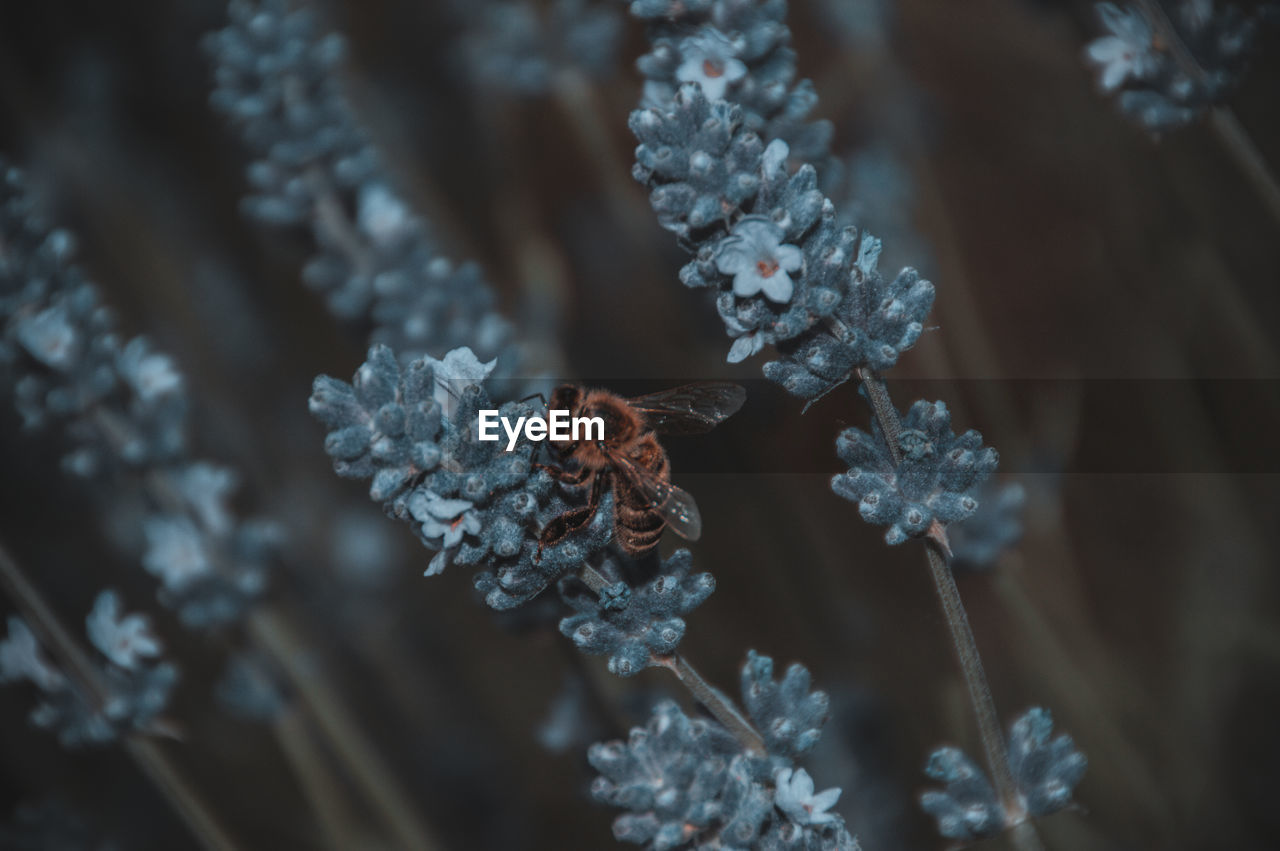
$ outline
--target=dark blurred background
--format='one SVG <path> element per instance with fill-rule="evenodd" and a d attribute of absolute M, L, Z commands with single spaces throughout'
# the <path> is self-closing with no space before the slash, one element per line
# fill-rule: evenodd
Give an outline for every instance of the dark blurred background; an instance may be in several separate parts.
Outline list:
<path fill-rule="evenodd" d="M 802 74 L 814 80 L 841 154 L 864 155 L 865 223 L 886 238 L 886 264 L 918 265 L 938 287 L 932 327 L 892 374 L 895 400 L 945 399 L 958 429 L 976 428 L 1001 452 L 1004 477 L 1026 487 L 1025 538 L 993 571 L 959 579 L 1004 721 L 1031 705 L 1047 705 L 1091 761 L 1073 811 L 1047 819 L 1041 832 L 1050 849 L 1280 848 L 1280 627 L 1276 578 L 1280 403 L 1280 223 L 1204 123 L 1153 141 L 1099 96 L 1080 51 L 1096 30 L 1088 3 L 895 1 L 882 37 L 833 23 L 843 4 L 795 1 L 790 14 Z M 0 153 L 26 168 L 55 220 L 79 235 L 81 259 L 130 333 L 143 332 L 176 358 L 191 387 L 193 448 L 245 475 L 240 507 L 276 518 L 289 538 L 271 599 L 306 627 L 306 661 L 342 694 L 446 847 L 476 849 L 609 848 L 611 813 L 589 801 L 586 743 L 620 735 L 675 684 L 660 670 L 619 682 L 550 628 L 496 617 L 476 599 L 466 567 L 424 580 L 429 554 L 366 499 L 363 486 L 334 477 L 305 402 L 316 373 L 348 377 L 361 360 L 367 329 L 340 325 L 300 280 L 306 234 L 259 228 L 238 215 L 247 152 L 207 103 L 212 78 L 199 39 L 226 19 L 222 2 L 46 2 L 0 3 Z M 727 342 L 709 301 L 676 280 L 685 255 L 657 224 L 629 173 L 641 30 L 629 21 L 615 75 L 594 79 L 585 101 L 512 95 L 483 86 L 456 48 L 465 28 L 448 3 L 365 0 L 332 5 L 332 23 L 352 38 L 350 91 L 370 131 L 452 255 L 481 262 L 513 321 L 564 345 L 566 378 L 650 391 L 687 378 L 736 377 L 751 390 L 746 409 L 710 436 L 669 440 L 677 482 L 696 495 L 706 523 L 693 562 L 718 577 L 717 593 L 691 617 L 683 648 L 711 679 L 732 691 L 747 648 L 806 664 L 833 697 L 834 717 L 810 767 L 820 787 L 842 786 L 841 810 L 867 850 L 944 847 L 915 803 L 928 751 L 946 741 L 979 752 L 973 722 L 919 546 L 890 547 L 828 488 L 838 428 L 868 422 L 852 386 L 808 410 L 759 377 L 758 364 L 726 365 Z M 145 609 L 185 674 L 170 712 L 185 738 L 163 745 L 245 848 L 324 847 L 306 792 L 268 727 L 228 716 L 211 696 L 226 648 L 185 630 L 155 602 L 153 578 L 111 551 L 95 497 L 58 472 L 59 434 L 22 434 L 11 404 L 0 405 L 0 539 L 31 572 L 64 621 L 76 628 L 102 586 L 120 587 L 130 607 Z M 120 748 L 71 753 L 26 723 L 30 693 L 0 690 L 1 803 L 56 796 L 119 848 L 185 848 L 194 840 Z M 1269 31 L 1232 107 L 1273 169 L 1280 169 L 1280 37 Z M 538 736 L 567 683 L 585 683 L 608 710 L 571 716 L 557 752 Z M 338 769 L 332 794 L 359 824 L 377 822 Z"/>

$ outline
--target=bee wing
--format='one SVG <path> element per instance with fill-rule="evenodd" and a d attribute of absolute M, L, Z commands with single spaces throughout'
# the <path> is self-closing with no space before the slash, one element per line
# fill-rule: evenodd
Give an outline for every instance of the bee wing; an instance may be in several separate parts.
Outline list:
<path fill-rule="evenodd" d="M 727 382 L 708 382 L 693 383 L 628 399 L 628 404 L 642 414 L 648 426 L 656 432 L 668 434 L 693 434 L 704 433 L 739 410 L 747 397 L 745 391 L 740 385 Z"/>
<path fill-rule="evenodd" d="M 701 518 L 694 498 L 687 492 L 618 453 L 610 457 L 615 470 L 619 473 L 643 495 L 661 515 L 673 531 L 691 541 L 697 540 L 701 533 Z"/>

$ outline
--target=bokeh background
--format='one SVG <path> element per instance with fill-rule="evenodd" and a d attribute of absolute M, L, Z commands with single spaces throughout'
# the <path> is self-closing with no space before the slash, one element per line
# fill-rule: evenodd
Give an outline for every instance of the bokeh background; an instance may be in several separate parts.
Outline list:
<path fill-rule="evenodd" d="M 1027 489 L 1024 539 L 990 571 L 959 579 L 1003 718 L 1045 704 L 1091 760 L 1073 811 L 1047 819 L 1041 832 L 1050 849 L 1280 848 L 1280 599 L 1278 595 L 1280 223 L 1206 123 L 1153 140 L 1099 96 L 1080 51 L 1096 33 L 1088 3 L 794 0 L 790 17 L 802 75 L 813 78 L 862 202 L 861 219 L 887 243 L 882 266 L 917 265 L 938 287 L 931 328 L 891 375 L 896 400 L 945 399 L 959 428 L 978 428 L 1001 453 L 1003 476 Z M 351 376 L 368 329 L 339 325 L 300 280 L 306 234 L 257 227 L 238 214 L 247 152 L 207 103 L 212 76 L 199 39 L 226 20 L 220 1 L 108 3 L 0 3 L 0 152 L 25 167 L 55 220 L 79 235 L 81 259 L 130 333 L 144 332 L 176 358 L 192 392 L 194 450 L 242 471 L 241 508 L 277 519 L 288 539 L 269 601 L 301 626 L 297 653 L 347 704 L 445 847 L 471 849 L 611 848 L 610 812 L 589 801 L 586 743 L 620 735 L 676 684 L 661 670 L 619 682 L 536 617 L 498 619 L 477 600 L 465 567 L 424 580 L 429 553 L 366 499 L 363 486 L 334 477 L 305 402 L 316 373 Z M 676 280 L 684 257 L 629 177 L 641 28 L 628 21 L 614 68 L 577 95 L 518 95 L 484 82 L 457 6 L 420 0 L 354 0 L 327 7 L 333 24 L 351 37 L 350 91 L 368 128 L 453 257 L 479 260 L 521 330 L 563 347 L 562 376 L 638 392 L 696 378 L 738 378 L 751 392 L 745 410 L 709 436 L 668 441 L 677 482 L 697 496 L 706 524 L 694 564 L 717 575 L 717 593 L 691 617 L 683 648 L 711 679 L 732 691 L 747 648 L 808 665 L 836 710 L 811 768 L 820 786 L 842 786 L 841 811 L 867 850 L 944 847 L 915 803 L 928 751 L 946 741 L 978 751 L 972 718 L 919 546 L 890 547 L 828 488 L 838 428 L 868 422 L 852 386 L 805 412 L 750 364 L 726 365 L 727 344 L 711 304 Z M 322 827 L 279 734 L 226 713 L 213 695 L 228 648 L 220 637 L 189 633 L 154 601 L 154 580 L 112 550 L 103 498 L 58 473 L 59 434 L 22 434 L 11 404 L 0 406 L 0 538 L 73 628 L 107 584 L 150 617 L 185 674 L 169 713 L 184 735 L 162 745 L 245 848 L 325 847 Z M 54 796 L 119 848 L 189 848 L 192 836 L 121 748 L 69 752 L 25 721 L 33 695 L 13 686 L 0 691 L 0 795 L 6 808 Z M 1280 169 L 1280 36 L 1268 31 L 1232 107 L 1273 170 Z M 289 719 L 366 848 L 393 847 L 305 711 Z"/>

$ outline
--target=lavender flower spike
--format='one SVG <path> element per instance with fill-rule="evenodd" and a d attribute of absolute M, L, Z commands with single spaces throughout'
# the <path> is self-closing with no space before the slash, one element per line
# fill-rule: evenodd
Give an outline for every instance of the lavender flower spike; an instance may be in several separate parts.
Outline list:
<path fill-rule="evenodd" d="M 914 403 L 903 418 L 897 439 L 900 461 L 896 461 L 877 422 L 869 434 L 852 427 L 839 434 L 836 450 L 851 469 L 832 478 L 832 489 L 839 495 L 857 504 L 865 521 L 888 527 L 885 540 L 892 546 L 925 534 L 934 522 L 945 524 L 963 520 L 975 513 L 979 504 L 973 493 L 996 469 L 998 458 L 996 451 L 982 445 L 982 436 L 973 429 L 958 436 L 951 431 L 949 411 L 942 402 L 929 403 L 922 400 Z"/>

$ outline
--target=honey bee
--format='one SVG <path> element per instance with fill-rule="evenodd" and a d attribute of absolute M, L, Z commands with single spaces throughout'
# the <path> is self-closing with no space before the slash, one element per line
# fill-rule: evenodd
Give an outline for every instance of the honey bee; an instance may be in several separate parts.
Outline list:
<path fill-rule="evenodd" d="M 599 417 L 605 422 L 602 441 L 549 441 L 564 462 L 576 462 L 575 470 L 539 465 L 562 483 L 591 489 L 587 505 L 561 513 L 546 525 L 539 538 L 538 557 L 545 546 L 552 546 L 591 522 L 604 495 L 611 490 L 615 494 L 614 515 L 615 538 L 626 553 L 635 558 L 654 550 L 666 526 L 688 540 L 696 540 L 701 534 L 701 520 L 693 497 L 670 481 L 670 462 L 656 434 L 703 434 L 740 409 L 746 397 L 742 386 L 723 382 L 700 382 L 628 399 L 608 391 L 567 384 L 554 389 L 548 408 L 570 410 L 573 417 Z"/>

